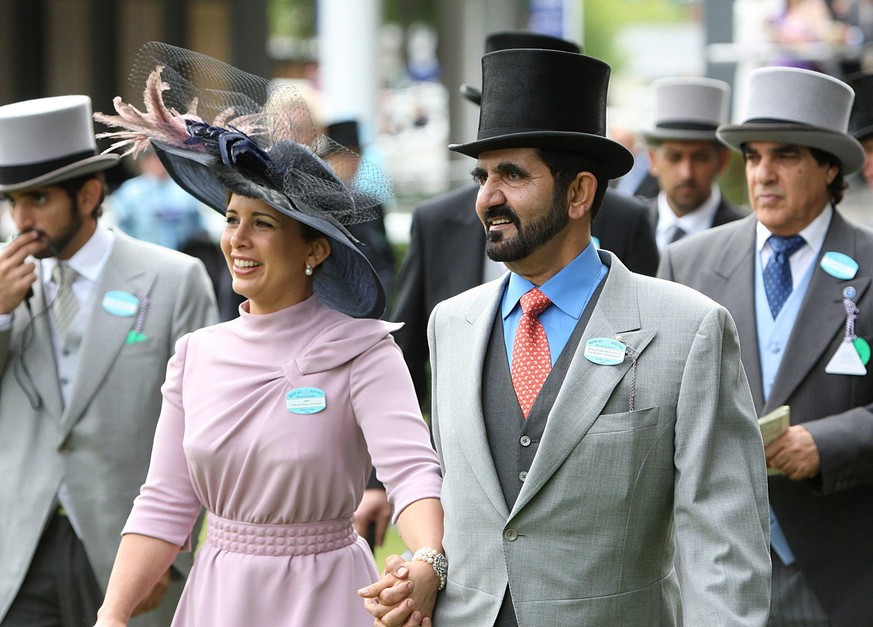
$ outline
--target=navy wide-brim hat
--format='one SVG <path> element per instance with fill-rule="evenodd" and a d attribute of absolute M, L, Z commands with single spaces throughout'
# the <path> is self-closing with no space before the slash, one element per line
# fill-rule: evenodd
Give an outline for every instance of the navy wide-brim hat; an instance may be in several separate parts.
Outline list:
<path fill-rule="evenodd" d="M 617 178 L 627 173 L 633 165 L 633 156 L 623 145 L 606 137 L 606 107 L 610 67 L 605 62 L 582 54 L 544 49 L 506 49 L 484 55 L 482 59 L 483 88 L 477 139 L 469 143 L 449 145 L 450 150 L 474 157 L 483 152 L 507 148 L 545 148 L 580 153 L 599 161 L 607 178 Z"/>
<path fill-rule="evenodd" d="M 102 134 L 117 140 L 111 150 L 127 146 L 134 155 L 152 145 L 173 180 L 192 196 L 224 215 L 230 193 L 260 200 L 281 213 L 320 232 L 331 242 L 331 253 L 312 275 L 314 293 L 329 307 L 353 317 L 381 317 L 386 307 L 386 296 L 378 276 L 346 227 L 374 218 L 380 198 L 339 179 L 329 165 L 356 155 L 326 138 L 316 136 L 314 123 L 302 96 L 290 87 L 274 86 L 264 78 L 252 75 L 208 56 L 160 42 L 149 42 L 141 48 L 131 73 L 131 84 L 143 88 L 145 113 L 116 97 L 114 103 L 118 116 L 95 114 L 98 121 L 124 131 Z"/>
<path fill-rule="evenodd" d="M 224 215 L 226 210 L 229 192 L 261 200 L 281 213 L 318 231 L 329 239 L 332 252 L 321 264 L 313 276 L 313 290 L 326 305 L 351 316 L 379 318 L 385 311 L 387 300 L 377 273 L 361 251 L 352 241 L 347 231 L 321 215 L 320 211 L 270 188 L 254 184 L 229 172 L 222 172 L 223 167 L 212 158 L 190 151 L 184 151 L 157 141 L 153 141 L 157 153 L 172 179 L 181 187 L 204 204 Z M 289 143 L 286 148 L 299 145 Z"/>

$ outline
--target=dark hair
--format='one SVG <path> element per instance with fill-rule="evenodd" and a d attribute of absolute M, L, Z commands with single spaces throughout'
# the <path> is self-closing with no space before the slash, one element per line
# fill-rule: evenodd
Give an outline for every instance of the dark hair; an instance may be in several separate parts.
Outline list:
<path fill-rule="evenodd" d="M 600 161 L 590 156 L 564 150 L 541 148 L 537 148 L 537 154 L 549 169 L 555 181 L 555 197 L 565 194 L 570 184 L 579 172 L 588 172 L 595 176 L 597 183 L 597 189 L 590 209 L 591 219 L 593 221 L 599 210 L 608 185 L 608 181 L 604 173 L 604 168 Z"/>
<path fill-rule="evenodd" d="M 280 212 L 280 214 L 293 220 L 299 224 L 301 235 L 304 240 L 308 242 L 314 241 L 320 238 L 324 238 L 327 239 L 327 236 L 313 227 L 298 220 L 297 220 L 283 212 Z M 235 192 L 229 189 L 226 189 L 225 206 L 229 205 L 231 197 Z M 258 201 L 263 199 L 254 199 Z"/>
<path fill-rule="evenodd" d="M 103 211 L 102 204 L 106 195 L 106 190 L 105 177 L 101 172 L 96 173 L 91 173 L 57 183 L 57 186 L 63 189 L 75 206 L 77 202 L 77 194 L 85 184 L 92 179 L 97 180 L 100 185 L 100 195 L 97 203 L 91 215 L 96 221 L 102 215 Z"/>
<path fill-rule="evenodd" d="M 835 166 L 838 173 L 834 179 L 828 186 L 828 190 L 830 194 L 832 201 L 835 205 L 840 203 L 844 197 L 844 193 L 847 188 L 844 177 L 840 160 L 830 153 L 817 148 L 809 147 L 810 153 L 819 165 L 828 167 Z"/>

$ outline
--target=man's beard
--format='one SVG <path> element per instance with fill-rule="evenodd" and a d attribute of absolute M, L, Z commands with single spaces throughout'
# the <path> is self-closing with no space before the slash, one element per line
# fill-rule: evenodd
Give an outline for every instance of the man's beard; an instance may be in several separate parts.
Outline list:
<path fill-rule="evenodd" d="M 484 217 L 488 220 L 499 217 L 503 217 L 510 220 L 516 229 L 515 235 L 508 238 L 500 231 L 487 231 L 486 254 L 492 260 L 498 262 L 514 262 L 528 257 L 556 236 L 570 222 L 563 194 L 555 194 L 551 206 L 544 216 L 530 221 L 523 226 L 514 210 L 507 204 L 487 210 Z"/>
<path fill-rule="evenodd" d="M 43 249 L 33 254 L 33 258 L 40 259 L 53 257 L 57 257 L 69 244 L 78 233 L 82 226 L 83 220 L 76 207 L 71 207 L 71 213 L 70 220 L 58 236 L 51 238 L 42 230 L 36 229 L 41 236 L 45 244 Z"/>

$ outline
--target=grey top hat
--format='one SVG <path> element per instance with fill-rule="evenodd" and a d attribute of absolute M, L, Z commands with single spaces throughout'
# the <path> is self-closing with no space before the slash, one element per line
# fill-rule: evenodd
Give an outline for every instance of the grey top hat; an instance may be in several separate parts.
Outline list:
<path fill-rule="evenodd" d="M 728 104 L 730 92 L 730 86 L 723 81 L 707 78 L 663 78 L 653 82 L 654 109 L 653 126 L 642 133 L 649 143 L 666 140 L 703 141 L 717 141 L 715 131 L 718 126 L 727 122 Z"/>
<path fill-rule="evenodd" d="M 743 144 L 752 141 L 781 142 L 820 149 L 836 157 L 841 162 L 843 175 L 855 172 L 863 165 L 865 155 L 860 143 L 847 132 L 854 94 L 851 88 L 842 81 L 818 72 L 790 67 L 766 67 L 753 70 L 749 76 L 749 98 L 744 120 L 741 124 L 720 126 L 717 131 L 718 139 L 734 150 L 741 151 Z"/>
<path fill-rule="evenodd" d="M 42 186 L 49 186 L 87 174 L 107 169 L 117 163 L 119 155 L 98 155 L 91 114 L 91 102 L 89 97 L 82 95 L 71 95 L 23 101 L 0 107 L 0 192 L 9 192 Z"/>

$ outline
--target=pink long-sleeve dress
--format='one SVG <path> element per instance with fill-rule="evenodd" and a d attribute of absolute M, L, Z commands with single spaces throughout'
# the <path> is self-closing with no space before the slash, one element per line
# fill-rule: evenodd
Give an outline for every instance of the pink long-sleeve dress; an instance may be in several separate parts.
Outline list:
<path fill-rule="evenodd" d="M 168 369 L 149 473 L 123 532 L 154 537 L 186 547 L 202 505 L 208 510 L 208 538 L 198 551 L 172 626 L 236 627 L 253 626 L 276 627 L 373 625 L 355 591 L 379 578 L 369 547 L 352 529 L 353 514 L 365 488 L 372 461 L 398 513 L 415 500 L 440 496 L 440 469 L 401 353 L 388 332 L 397 326 L 378 320 L 354 319 L 328 308 L 315 297 L 270 315 L 251 315 L 243 304 L 240 318 L 195 332 L 180 339 Z"/>

